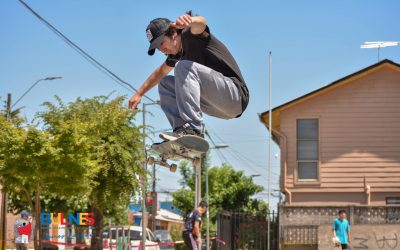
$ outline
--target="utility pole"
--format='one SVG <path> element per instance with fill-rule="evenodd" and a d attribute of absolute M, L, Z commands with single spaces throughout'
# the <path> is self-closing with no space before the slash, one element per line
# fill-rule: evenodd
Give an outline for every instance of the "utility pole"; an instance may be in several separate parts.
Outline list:
<path fill-rule="evenodd" d="M 142 184 L 141 188 L 142 192 L 142 200 L 141 204 L 142 208 L 142 243 L 141 250 L 145 250 L 146 246 L 146 237 L 147 233 L 146 228 L 147 228 L 146 213 L 146 199 L 147 195 L 146 193 L 146 189 L 147 171 L 147 158 L 146 137 L 146 106 L 151 105 L 159 105 L 159 101 L 157 99 L 157 101 L 149 103 L 144 103 L 142 104 L 143 108 L 142 107 L 143 117 L 142 115 L 143 121 L 143 150 L 145 158 L 143 164 L 143 168 L 145 175 L 145 176 L 142 180 Z"/>
<path fill-rule="evenodd" d="M 142 193 L 142 221 L 142 250 L 145 250 L 146 240 L 147 231 L 146 230 L 147 226 L 146 225 L 146 185 L 145 181 L 147 180 L 146 176 L 142 179 L 142 185 L 141 189 Z M 146 105 L 147 104 L 143 103 L 143 110 L 142 108 L 143 116 L 143 137 L 144 135 L 143 142 L 143 149 L 145 157 L 143 165 L 144 173 L 146 175 L 147 175 L 147 164 L 146 159 L 147 161 L 146 142 L 146 123 L 145 119 L 146 109 Z"/>
<path fill-rule="evenodd" d="M 8 210 L 7 206 L 7 202 L 8 198 L 6 193 L 2 187 L 1 194 L 1 239 L 0 248 L 1 250 L 5 250 L 6 249 L 7 239 L 7 210 Z M 8 93 L 6 107 L 6 114 L 7 120 L 11 120 L 11 95 L 12 94 Z"/>
<path fill-rule="evenodd" d="M 155 222 L 156 224 L 157 207 L 157 203 L 158 195 L 156 195 L 156 169 L 155 162 L 152 167 L 153 173 L 152 180 L 153 178 L 152 187 L 152 232 L 154 232 L 156 228 Z"/>
<path fill-rule="evenodd" d="M 271 192 L 271 170 L 272 166 L 271 151 L 272 129 L 272 53 L 270 50 L 269 55 L 269 126 L 269 130 L 268 151 L 268 212 L 267 216 L 268 220 L 267 220 L 268 241 L 267 250 L 270 250 L 271 240 L 270 223 L 271 215 L 270 217 L 271 207 L 270 200 Z"/>
<path fill-rule="evenodd" d="M 8 121 L 10 118 L 11 120 L 11 93 L 8 93 L 7 100 L 7 104 L 6 109 L 7 115 L 6 113 Z"/>

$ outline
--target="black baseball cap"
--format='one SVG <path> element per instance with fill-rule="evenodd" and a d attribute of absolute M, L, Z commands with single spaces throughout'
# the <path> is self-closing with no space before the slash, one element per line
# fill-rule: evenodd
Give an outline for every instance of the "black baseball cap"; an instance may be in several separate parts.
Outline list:
<path fill-rule="evenodd" d="M 148 55 L 152 55 L 155 53 L 155 49 L 160 46 L 164 38 L 164 37 L 170 26 L 171 22 L 169 19 L 165 18 L 157 18 L 153 20 L 152 20 L 146 29 L 146 34 L 150 44 L 148 51 Z"/>

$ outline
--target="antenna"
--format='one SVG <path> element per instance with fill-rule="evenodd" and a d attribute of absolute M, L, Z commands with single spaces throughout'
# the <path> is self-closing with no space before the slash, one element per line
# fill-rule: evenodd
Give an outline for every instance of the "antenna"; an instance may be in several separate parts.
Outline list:
<path fill-rule="evenodd" d="M 377 48 L 378 50 L 378 63 L 380 59 L 380 48 L 394 46 L 399 46 L 400 44 L 400 42 L 398 41 L 378 41 L 374 42 L 363 42 L 365 43 L 361 45 L 360 48 Z"/>

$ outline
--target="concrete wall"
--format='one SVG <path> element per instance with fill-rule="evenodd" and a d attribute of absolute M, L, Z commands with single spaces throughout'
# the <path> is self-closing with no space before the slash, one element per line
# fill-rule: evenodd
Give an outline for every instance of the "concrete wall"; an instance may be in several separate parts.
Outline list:
<path fill-rule="evenodd" d="M 351 249 L 363 249 L 374 250 L 387 249 L 400 250 L 400 225 L 389 225 L 372 224 L 368 225 L 350 225 L 351 231 L 350 233 L 351 241 L 350 245 Z M 325 249 L 333 249 L 332 236 L 333 238 L 332 230 L 330 225 L 323 225 L 318 227 L 318 249 L 324 250 Z"/>
<path fill-rule="evenodd" d="M 400 249 L 400 206 L 279 206 L 279 229 L 280 249 L 296 249 L 300 247 L 307 249 L 318 249 L 322 250 L 333 249 L 331 225 L 334 219 L 338 217 L 338 210 L 344 209 L 347 213 L 351 228 L 351 237 L 353 241 L 353 249 Z"/>

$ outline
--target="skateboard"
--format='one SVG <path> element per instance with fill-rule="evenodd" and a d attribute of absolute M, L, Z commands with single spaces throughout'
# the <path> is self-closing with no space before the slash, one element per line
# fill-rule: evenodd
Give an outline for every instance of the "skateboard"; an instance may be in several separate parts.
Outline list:
<path fill-rule="evenodd" d="M 185 135 L 185 136 L 174 138 L 171 140 L 153 144 L 149 152 L 150 156 L 147 160 L 147 164 L 151 165 L 155 163 L 165 167 L 169 168 L 171 172 L 175 172 L 177 168 L 177 164 L 168 164 L 167 160 L 179 161 L 182 160 L 189 160 L 193 161 L 197 165 L 200 161 L 201 155 L 209 150 L 209 145 L 207 141 L 200 137 L 192 135 Z"/>

